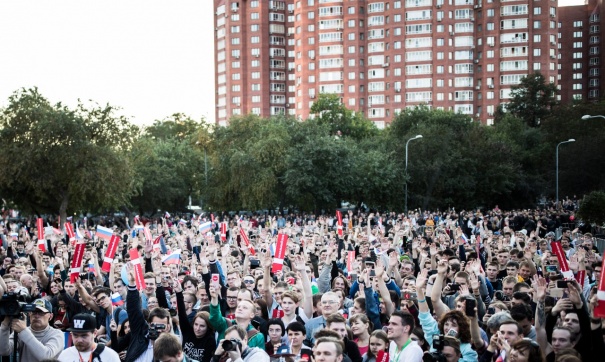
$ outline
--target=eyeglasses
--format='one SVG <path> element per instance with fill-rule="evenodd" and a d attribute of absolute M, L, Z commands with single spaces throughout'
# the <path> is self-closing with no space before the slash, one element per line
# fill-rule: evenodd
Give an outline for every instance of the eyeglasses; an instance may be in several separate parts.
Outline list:
<path fill-rule="evenodd" d="M 334 301 L 321 301 L 321 304 L 324 305 L 334 304 L 338 304 L 340 302 Z"/>
<path fill-rule="evenodd" d="M 255 281 L 253 280 L 244 280 L 244 283 L 247 284 L 254 284 Z"/>
<path fill-rule="evenodd" d="M 98 303 L 99 303 L 106 299 L 108 297 L 105 295 L 101 297 L 98 298 L 98 300 L 97 298 L 95 302 Z"/>

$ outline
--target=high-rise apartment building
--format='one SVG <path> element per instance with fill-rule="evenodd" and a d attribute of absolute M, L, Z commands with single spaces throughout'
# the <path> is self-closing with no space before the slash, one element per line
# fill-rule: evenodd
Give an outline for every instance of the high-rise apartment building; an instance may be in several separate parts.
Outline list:
<path fill-rule="evenodd" d="M 508 102 L 511 87 L 529 74 L 539 70 L 549 81 L 558 82 L 558 40 L 557 1 L 549 0 L 226 0 L 215 0 L 216 52 L 216 119 L 218 124 L 226 124 L 231 116 L 250 113 L 268 116 L 284 113 L 306 120 L 310 115 L 310 108 L 320 93 L 337 93 L 347 107 L 362 113 L 381 128 L 392 120 L 396 113 L 406 108 L 421 105 L 464 113 L 489 124 L 498 105 Z"/>
<path fill-rule="evenodd" d="M 601 28 L 600 19 L 605 17 L 605 9 L 602 5 L 602 0 L 589 0 L 584 4 L 571 6 L 559 7 L 559 14 L 560 36 L 559 45 L 561 50 L 559 62 L 560 72 L 559 80 L 560 98 L 562 102 L 566 103 L 576 100 L 587 100 L 591 101 L 601 99 L 604 93 L 605 73 L 600 70 L 605 61 L 603 52 L 600 51 L 600 38 L 604 36 L 605 29 Z"/>

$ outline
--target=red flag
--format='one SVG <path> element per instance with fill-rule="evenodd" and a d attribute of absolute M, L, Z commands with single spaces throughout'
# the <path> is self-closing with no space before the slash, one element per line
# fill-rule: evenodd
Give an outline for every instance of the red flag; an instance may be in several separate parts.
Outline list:
<path fill-rule="evenodd" d="M 43 219 L 38 217 L 37 222 L 37 231 L 38 239 L 37 243 L 39 248 L 42 252 L 46 252 L 46 245 L 44 234 Z"/>
<path fill-rule="evenodd" d="M 214 216 L 212 212 L 210 215 L 211 217 L 211 221 L 213 225 L 214 223 Z"/>
<path fill-rule="evenodd" d="M 66 232 L 68 236 L 69 239 L 75 238 L 75 233 L 73 229 L 73 227 L 70 222 L 66 222 L 65 225 Z"/>
<path fill-rule="evenodd" d="M 389 360 L 389 353 L 381 350 L 382 351 L 379 351 L 376 357 L 376 362 L 388 362 Z"/>
<path fill-rule="evenodd" d="M 557 241 L 553 241 L 551 244 L 551 249 L 557 257 L 560 267 L 562 275 L 566 278 L 573 278 L 573 272 L 569 268 L 565 252 L 562 248 L 561 243 Z"/>
<path fill-rule="evenodd" d="M 136 286 L 138 290 L 142 290 L 146 288 L 146 284 L 144 280 L 144 276 L 139 254 L 136 248 L 128 250 L 131 258 L 131 262 L 134 268 L 135 274 L 135 278 Z"/>
<path fill-rule="evenodd" d="M 244 229 L 240 225 L 240 236 L 245 246 L 249 248 L 251 255 L 255 255 L 255 251 L 252 245 L 251 246 L 247 235 Z"/>
<path fill-rule="evenodd" d="M 102 268 L 103 271 L 108 272 L 111 270 L 111 265 L 113 262 L 117 249 L 118 245 L 120 241 L 120 237 L 117 235 L 112 235 L 112 236 L 108 245 L 104 258 Z"/>
<path fill-rule="evenodd" d="M 342 215 L 341 213 L 338 209 L 336 212 L 337 220 L 337 228 L 338 234 L 341 238 L 343 236 L 343 232 Z"/>
<path fill-rule="evenodd" d="M 225 222 L 222 222 L 220 226 L 220 237 L 221 241 L 225 241 L 227 240 L 226 238 L 227 226 Z"/>
<path fill-rule="evenodd" d="M 81 271 L 82 261 L 83 263 L 83 257 L 85 249 L 85 243 L 82 241 L 77 243 L 75 248 L 72 261 L 70 273 L 70 277 L 71 283 L 75 283 L 75 278 L 78 277 Z"/>
<path fill-rule="evenodd" d="M 598 283 L 597 298 L 597 305 L 594 309 L 594 316 L 597 318 L 605 318 L 605 258 L 603 258 L 599 284 Z"/>
<path fill-rule="evenodd" d="M 284 234 L 279 234 L 277 239 L 274 256 L 272 268 L 272 272 L 274 273 L 282 270 L 285 256 L 288 238 L 288 235 Z"/>
<path fill-rule="evenodd" d="M 353 268 L 353 264 L 355 259 L 355 251 L 353 250 L 347 252 L 347 269 L 348 273 L 352 272 Z"/>

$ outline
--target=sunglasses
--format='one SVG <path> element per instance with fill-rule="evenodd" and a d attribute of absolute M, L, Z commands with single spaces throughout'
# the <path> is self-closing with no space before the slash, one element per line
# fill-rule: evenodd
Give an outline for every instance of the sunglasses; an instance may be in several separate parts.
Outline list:
<path fill-rule="evenodd" d="M 244 283 L 247 284 L 254 284 L 254 280 L 244 280 Z"/>

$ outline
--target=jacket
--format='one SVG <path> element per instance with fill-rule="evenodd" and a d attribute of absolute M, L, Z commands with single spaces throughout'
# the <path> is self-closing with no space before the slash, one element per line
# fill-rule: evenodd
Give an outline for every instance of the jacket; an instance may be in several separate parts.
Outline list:
<path fill-rule="evenodd" d="M 129 346 L 126 353 L 125 362 L 133 362 L 142 354 L 147 350 L 149 343 L 148 335 L 149 327 L 142 312 L 140 296 L 139 292 L 135 286 L 128 286 L 127 297 L 127 302 L 129 306 L 127 310 L 128 318 L 130 322 L 130 332 L 131 338 Z"/>
<path fill-rule="evenodd" d="M 47 328 L 41 331 L 33 331 L 28 327 L 18 334 L 19 340 L 19 345 L 21 361 L 36 361 L 55 358 L 63 351 L 64 345 L 64 334 L 59 330 L 47 325 Z M 1 325 L 0 330 L 0 355 L 7 356 L 13 352 L 14 338 L 14 332 L 9 337 L 10 329 L 8 326 Z"/>
<path fill-rule="evenodd" d="M 422 329 L 425 335 L 426 340 L 429 346 L 433 345 L 433 335 L 439 335 L 440 333 L 437 322 L 429 312 L 419 312 L 419 318 Z M 460 343 L 460 350 L 463 357 L 459 361 L 470 362 L 476 362 L 478 359 L 478 355 L 472 348 L 471 343 Z M 431 346 L 431 351 L 435 351 L 434 350 Z"/>

